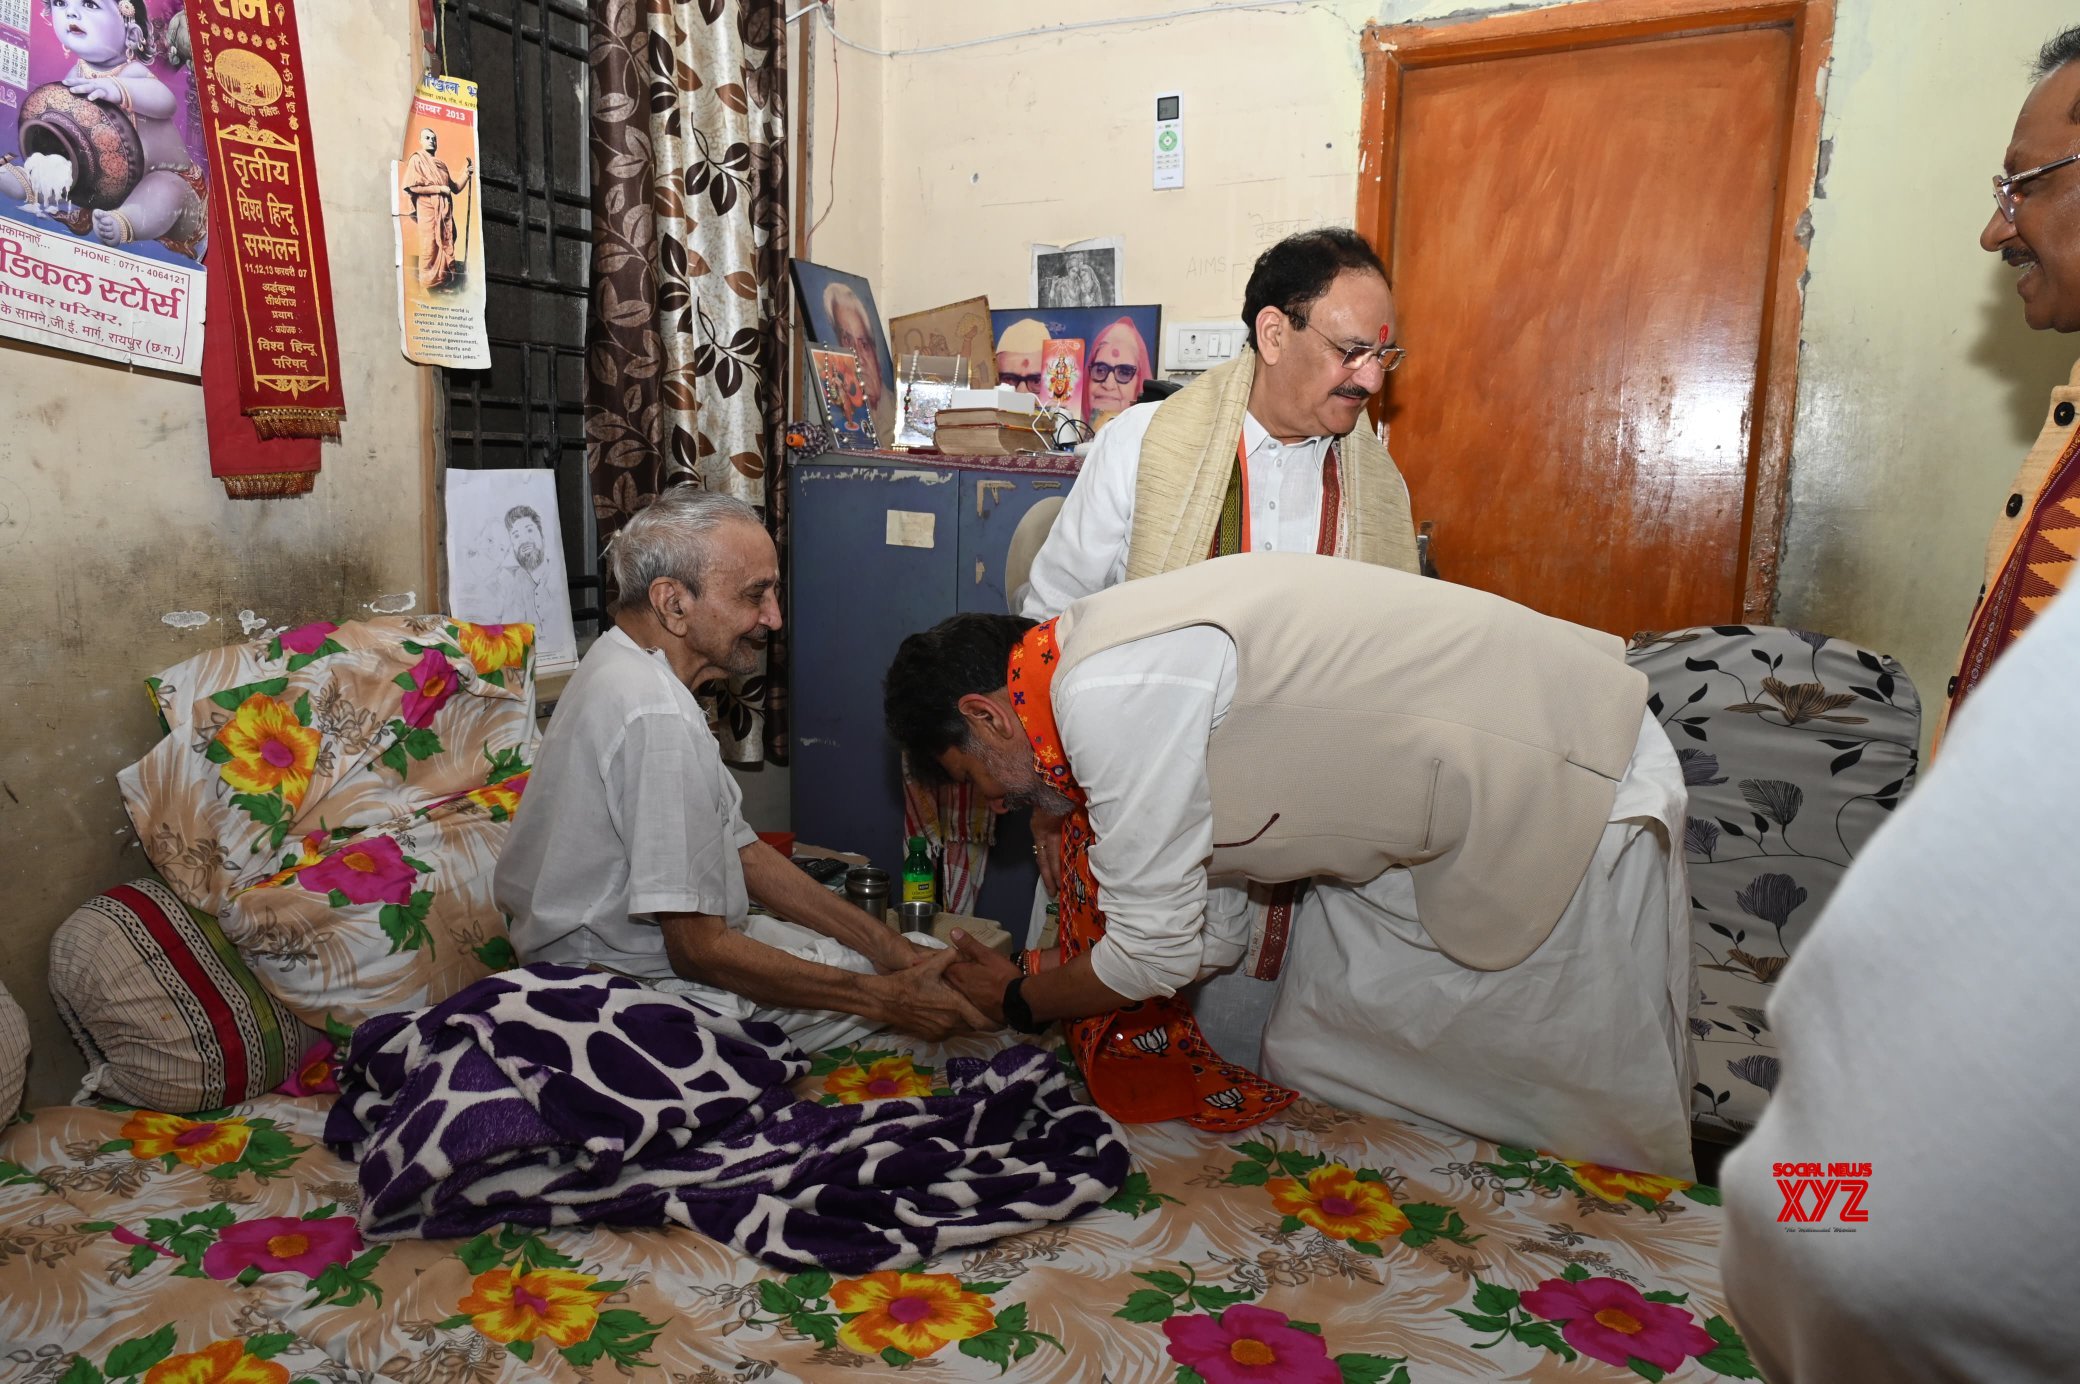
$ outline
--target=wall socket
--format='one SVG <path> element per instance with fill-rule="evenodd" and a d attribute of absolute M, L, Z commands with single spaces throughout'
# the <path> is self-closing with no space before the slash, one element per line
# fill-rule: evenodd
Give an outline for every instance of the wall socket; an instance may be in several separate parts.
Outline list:
<path fill-rule="evenodd" d="M 1227 321 L 1167 323 L 1164 327 L 1162 365 L 1166 375 L 1202 372 L 1233 359 L 1240 354 L 1247 337 L 1242 323 L 1231 319 Z"/>

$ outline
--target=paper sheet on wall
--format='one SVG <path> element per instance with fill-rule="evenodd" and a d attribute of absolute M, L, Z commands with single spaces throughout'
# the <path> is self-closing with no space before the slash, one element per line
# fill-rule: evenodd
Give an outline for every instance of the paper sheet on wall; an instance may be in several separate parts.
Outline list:
<path fill-rule="evenodd" d="M 1123 237 L 1115 236 L 1081 240 L 1064 246 L 1031 244 L 1031 304 L 1038 309 L 1112 306 L 1125 303 L 1123 275 Z"/>
<path fill-rule="evenodd" d="M 173 0 L 132 0 L 145 22 L 131 30 L 112 3 L 72 17 L 61 35 L 47 4 L 0 0 L 0 336 L 188 375 L 201 372 L 208 175 L 185 22 Z"/>
<path fill-rule="evenodd" d="M 428 76 L 417 87 L 405 133 L 403 159 L 391 165 L 400 299 L 401 348 L 414 363 L 460 369 L 487 369 L 490 363 L 485 314 L 486 295 L 483 218 L 479 207 L 477 105 L 477 83 L 456 78 Z"/>
<path fill-rule="evenodd" d="M 936 513 L 928 511 L 919 512 L 890 509 L 886 512 L 885 545 L 929 549 L 935 546 Z"/>
<path fill-rule="evenodd" d="M 556 500 L 554 472 L 544 469 L 450 470 L 445 473 L 450 613 L 474 623 L 530 623 L 536 627 L 538 675 L 576 666 L 577 650 Z"/>

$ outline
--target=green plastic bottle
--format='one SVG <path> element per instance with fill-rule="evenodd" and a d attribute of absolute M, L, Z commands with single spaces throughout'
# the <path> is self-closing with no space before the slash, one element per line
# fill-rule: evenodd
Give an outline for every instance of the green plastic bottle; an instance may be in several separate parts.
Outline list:
<path fill-rule="evenodd" d="M 936 876 L 927 838 L 913 835 L 907 842 L 907 852 L 903 867 L 901 901 L 905 903 L 918 902 L 936 903 Z"/>

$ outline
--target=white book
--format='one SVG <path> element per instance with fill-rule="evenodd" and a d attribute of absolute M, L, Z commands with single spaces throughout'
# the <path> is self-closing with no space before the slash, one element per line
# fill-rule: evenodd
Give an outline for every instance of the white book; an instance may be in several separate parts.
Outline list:
<path fill-rule="evenodd" d="M 981 408 L 1023 413 L 1034 413 L 1038 402 L 1036 396 L 1019 391 L 1010 386 L 1000 385 L 990 389 L 960 388 L 954 390 L 952 400 L 946 407 L 954 409 Z"/>

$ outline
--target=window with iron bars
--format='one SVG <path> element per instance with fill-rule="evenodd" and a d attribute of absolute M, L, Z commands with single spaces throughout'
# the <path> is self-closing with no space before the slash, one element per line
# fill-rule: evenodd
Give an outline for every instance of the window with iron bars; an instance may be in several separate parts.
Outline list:
<path fill-rule="evenodd" d="M 449 73 L 478 82 L 481 204 L 486 264 L 467 268 L 485 278 L 491 366 L 486 371 L 443 370 L 445 463 L 454 469 L 534 467 L 554 470 L 560 526 L 576 632 L 582 643 L 600 631 L 602 587 L 583 426 L 584 355 L 591 237 L 587 13 L 581 0 L 441 0 L 442 39 Z"/>

